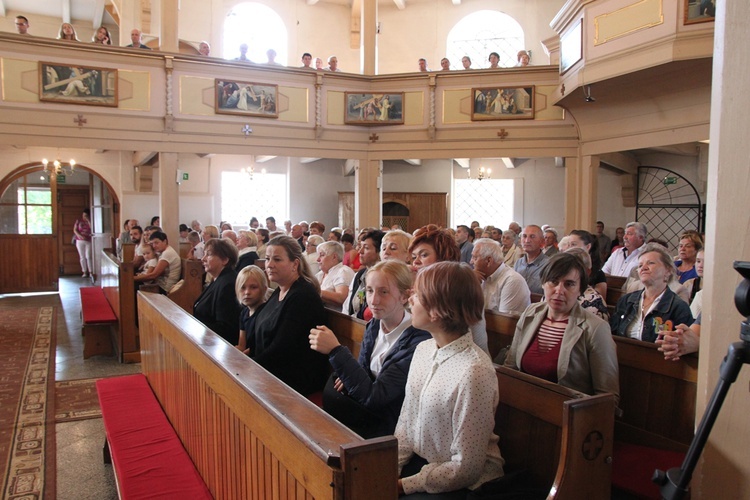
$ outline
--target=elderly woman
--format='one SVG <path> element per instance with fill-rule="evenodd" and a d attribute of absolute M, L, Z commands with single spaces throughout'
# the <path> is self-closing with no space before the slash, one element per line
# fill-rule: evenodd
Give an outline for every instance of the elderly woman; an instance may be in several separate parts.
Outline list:
<path fill-rule="evenodd" d="M 321 271 L 318 263 L 318 258 L 319 256 L 317 248 L 320 245 L 325 241 L 322 236 L 316 235 L 311 235 L 305 244 L 306 248 L 305 253 L 305 257 L 311 270 L 311 273 L 315 275 Z"/>
<path fill-rule="evenodd" d="M 238 344 L 240 306 L 236 299 L 235 285 L 237 273 L 234 268 L 238 258 L 235 246 L 226 240 L 218 239 L 212 239 L 205 243 L 205 251 L 202 261 L 206 272 L 214 279 L 203 291 L 193 306 L 193 316 L 234 346 Z"/>
<path fill-rule="evenodd" d="M 257 237 L 254 232 L 246 230 L 238 230 L 237 244 L 237 248 L 239 252 L 239 257 L 237 262 L 236 269 L 238 272 L 245 267 L 256 264 L 254 263 L 259 257 L 257 251 Z"/>
<path fill-rule="evenodd" d="M 654 342 L 663 329 L 670 330 L 667 321 L 674 325 L 685 324 L 689 326 L 694 322 L 688 304 L 678 297 L 667 285 L 675 278 L 675 267 L 671 257 L 663 246 L 649 242 L 640 253 L 638 264 L 638 275 L 645 289 L 626 294 L 618 301 L 615 313 L 610 319 L 613 334 L 650 342 Z"/>
<path fill-rule="evenodd" d="M 317 280 L 311 273 L 297 241 L 289 236 L 281 235 L 270 240 L 266 250 L 266 275 L 278 286 L 261 310 L 257 313 L 253 332 L 247 332 L 247 346 L 250 357 L 274 375 L 301 394 L 306 395 L 323 390 L 328 374 L 326 357 L 310 349 L 308 338 L 311 329 L 323 324 L 326 318 Z"/>
<path fill-rule="evenodd" d="M 460 250 L 454 236 L 447 230 L 433 224 L 429 224 L 415 231 L 409 250 L 412 262 L 412 269 L 417 272 L 426 267 L 437 262 L 449 261 L 460 262 Z M 484 351 L 489 353 L 486 329 L 486 323 L 482 314 L 481 320 L 471 325 L 471 331 L 474 342 Z"/>
<path fill-rule="evenodd" d="M 318 258 L 317 260 L 320 270 L 316 275 L 321 287 L 321 297 L 324 303 L 338 310 L 341 308 L 349 293 L 349 285 L 352 281 L 355 275 L 354 271 L 350 268 L 343 265 L 344 248 L 341 243 L 328 241 L 323 243 L 318 246 Z"/>
<path fill-rule="evenodd" d="M 583 309 L 597 316 L 605 321 L 609 321 L 609 313 L 604 298 L 588 283 L 587 287 L 583 294 L 577 299 Z M 586 272 L 587 279 L 591 276 L 591 259 L 589 254 L 582 248 L 573 247 L 566 250 L 566 252 L 579 258 L 584 265 Z"/>
<path fill-rule="evenodd" d="M 362 436 L 367 438 L 388 435 L 393 433 L 402 406 L 407 376 L 413 353 L 419 343 L 430 338 L 429 333 L 411 326 L 411 314 L 405 309 L 413 286 L 411 273 L 407 265 L 398 261 L 380 262 L 369 270 L 366 277 L 366 287 L 367 301 L 372 310 L 373 318 L 367 325 L 358 360 L 353 357 L 349 349 L 340 345 L 334 333 L 323 325 L 312 330 L 309 337 L 311 348 L 326 355 L 335 373 L 330 378 L 323 395 L 323 409 Z"/>
<path fill-rule="evenodd" d="M 512 343 L 504 362 L 505 365 L 590 395 L 611 393 L 619 400 L 619 379 L 616 349 L 608 323 L 583 309 L 577 300 L 587 289 L 586 269 L 579 258 L 567 252 L 555 255 L 544 265 L 541 276 L 545 300 L 528 307 L 518 321 Z"/>
<path fill-rule="evenodd" d="M 680 236 L 678 249 L 679 255 L 679 259 L 675 261 L 676 273 L 680 284 L 684 284 L 688 280 L 698 277 L 696 269 L 696 261 L 698 252 L 703 249 L 703 241 L 698 232 L 692 231 L 687 231 Z"/>
<path fill-rule="evenodd" d="M 408 233 L 402 230 L 391 230 L 386 233 L 382 240 L 380 254 L 382 260 L 399 260 L 408 264 L 410 263 L 410 255 L 409 248 L 411 244 L 412 236 Z"/>
<path fill-rule="evenodd" d="M 516 262 L 520 259 L 524 252 L 517 244 L 517 236 L 515 232 L 509 229 L 502 232 L 501 243 L 504 257 L 503 261 L 509 268 L 514 268 Z"/>

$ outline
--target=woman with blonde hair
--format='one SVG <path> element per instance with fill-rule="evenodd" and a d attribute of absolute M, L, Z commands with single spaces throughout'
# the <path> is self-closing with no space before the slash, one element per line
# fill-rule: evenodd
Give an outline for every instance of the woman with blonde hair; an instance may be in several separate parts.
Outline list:
<path fill-rule="evenodd" d="M 310 331 L 309 340 L 312 349 L 326 355 L 334 371 L 323 392 L 323 409 L 362 436 L 368 438 L 393 434 L 403 401 L 407 375 L 414 351 L 419 343 L 430 338 L 429 333 L 411 326 L 411 315 L 406 309 L 412 286 L 412 273 L 405 263 L 395 260 L 379 262 L 370 269 L 365 277 L 367 300 L 374 317 L 367 325 L 358 360 L 354 358 L 348 348 L 340 345 L 334 333 L 325 326 L 318 326 Z"/>
<path fill-rule="evenodd" d="M 326 357 L 309 349 L 308 335 L 311 329 L 324 323 L 326 318 L 317 280 L 311 273 L 298 242 L 292 237 L 282 235 L 272 238 L 267 246 L 265 270 L 268 278 L 278 286 L 264 306 L 257 314 L 253 331 L 247 331 L 247 346 L 249 356 L 271 373 L 301 394 L 306 395 L 323 390 L 328 374 Z"/>
<path fill-rule="evenodd" d="M 72 24 L 65 22 L 61 24 L 57 39 L 60 40 L 76 41 L 80 41 L 77 36 L 75 29 Z"/>
<path fill-rule="evenodd" d="M 408 264 L 411 262 L 409 249 L 412 239 L 412 235 L 402 230 L 389 230 L 383 238 L 380 252 L 381 256 L 381 260 L 399 260 Z"/>
<path fill-rule="evenodd" d="M 237 248 L 239 251 L 239 258 L 236 267 L 237 272 L 248 266 L 254 265 L 256 260 L 259 258 L 257 251 L 257 244 L 258 240 L 256 235 L 254 232 L 247 230 L 238 230 Z"/>
<path fill-rule="evenodd" d="M 213 238 L 219 238 L 219 230 L 217 226 L 213 225 L 206 225 L 203 229 L 202 235 L 204 243 Z"/>

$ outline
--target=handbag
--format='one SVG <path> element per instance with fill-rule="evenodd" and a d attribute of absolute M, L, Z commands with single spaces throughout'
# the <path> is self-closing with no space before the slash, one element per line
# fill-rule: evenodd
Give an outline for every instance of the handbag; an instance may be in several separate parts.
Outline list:
<path fill-rule="evenodd" d="M 71 243 L 72 245 L 76 245 L 77 237 L 76 239 L 75 233 L 72 238 Z"/>

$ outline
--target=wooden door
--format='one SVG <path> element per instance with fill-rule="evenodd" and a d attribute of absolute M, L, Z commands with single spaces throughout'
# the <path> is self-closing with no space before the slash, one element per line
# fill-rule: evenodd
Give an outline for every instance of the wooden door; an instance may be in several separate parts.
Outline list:
<path fill-rule="evenodd" d="M 81 273 L 80 261 L 76 247 L 71 241 L 74 234 L 73 229 L 76 220 L 81 217 L 83 209 L 90 207 L 89 188 L 85 186 L 58 186 L 57 234 L 60 275 L 75 275 Z"/>

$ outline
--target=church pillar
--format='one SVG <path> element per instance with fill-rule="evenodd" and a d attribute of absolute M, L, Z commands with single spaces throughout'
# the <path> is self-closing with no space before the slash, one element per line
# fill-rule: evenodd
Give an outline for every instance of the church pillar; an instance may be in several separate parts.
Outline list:
<path fill-rule="evenodd" d="M 599 156 L 582 156 L 565 158 L 565 186 L 566 190 L 565 203 L 565 234 L 574 229 L 584 229 L 591 232 L 595 225 L 597 211 Z"/>
<path fill-rule="evenodd" d="M 359 160 L 355 168 L 355 228 L 360 229 L 366 227 L 380 228 L 382 224 L 382 161 L 376 160 Z"/>
<path fill-rule="evenodd" d="M 377 0 L 362 0 L 361 21 L 361 33 L 362 33 L 360 46 L 361 60 L 361 72 L 365 75 L 377 75 L 377 57 L 378 53 L 377 46 L 377 35 L 378 11 Z"/>
<path fill-rule="evenodd" d="M 159 153 L 159 211 L 161 227 L 167 235 L 171 246 L 178 250 L 179 246 L 179 186 L 176 181 L 179 161 L 177 153 Z"/>
<path fill-rule="evenodd" d="M 696 427 L 704 412 L 718 380 L 722 361 L 730 344 L 739 341 L 740 323 L 743 319 L 734 306 L 734 291 L 741 278 L 733 268 L 733 261 L 750 261 L 750 170 L 748 166 L 748 149 L 747 132 L 750 128 L 750 94 L 746 91 L 750 86 L 750 74 L 747 70 L 747 62 L 750 51 L 750 31 L 741 19 L 750 19 L 750 2 L 716 2 L 711 100 L 709 161 L 708 159 L 706 238 L 702 318 L 696 412 Z M 692 482 L 692 498 L 747 498 L 750 487 L 750 465 L 748 461 L 750 409 L 750 367 L 744 366 L 729 390 L 704 450 Z"/>
<path fill-rule="evenodd" d="M 160 31 L 160 50 L 168 52 L 179 52 L 178 28 L 179 6 L 179 0 L 161 0 Z"/>

